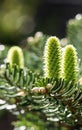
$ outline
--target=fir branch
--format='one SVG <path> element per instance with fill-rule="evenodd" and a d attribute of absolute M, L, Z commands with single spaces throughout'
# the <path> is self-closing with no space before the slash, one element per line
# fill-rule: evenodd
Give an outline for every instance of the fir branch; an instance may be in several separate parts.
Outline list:
<path fill-rule="evenodd" d="M 65 76 L 60 79 L 61 75 L 61 68 L 62 70 L 61 63 L 61 49 L 59 41 L 56 37 L 50 37 L 47 41 L 44 52 L 44 63 L 45 71 L 44 69 L 45 77 L 42 77 L 25 68 L 21 68 L 16 61 L 16 64 L 13 64 L 12 67 L 7 62 L 6 66 L 5 71 L 0 70 L 3 75 L 4 78 L 3 83 L 0 87 L 0 99 L 4 99 L 2 100 L 5 101 L 5 104 L 0 104 L 0 109 L 8 109 L 8 105 L 15 105 L 15 108 L 11 107 L 11 112 L 20 112 L 18 113 L 22 115 L 22 110 L 24 115 L 26 123 L 27 123 L 26 119 L 27 119 L 25 115 L 28 113 L 33 115 L 33 113 L 38 116 L 42 118 L 43 121 L 48 122 L 51 126 L 51 124 L 60 123 L 61 121 L 61 125 L 66 124 L 70 126 L 82 126 L 82 91 L 81 86 L 80 86 L 76 83 L 77 79 L 77 55 L 76 51 L 74 47 L 70 45 L 65 48 L 63 60 L 63 69 L 64 75 Z M 2 80 L 2 76 L 0 76 L 0 80 Z M 16 55 L 15 59 L 18 56 Z"/>

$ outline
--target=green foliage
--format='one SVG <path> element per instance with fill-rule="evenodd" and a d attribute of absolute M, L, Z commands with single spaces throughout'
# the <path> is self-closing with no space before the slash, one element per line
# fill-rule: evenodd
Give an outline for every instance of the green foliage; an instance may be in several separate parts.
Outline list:
<path fill-rule="evenodd" d="M 39 49 L 40 49 L 44 47 L 44 43 L 39 45 L 39 41 L 37 42 L 27 42 L 30 44 L 27 44 L 26 48 L 27 49 L 23 48 L 24 56 L 26 62 L 25 67 L 21 68 L 18 64 L 18 62 L 14 62 L 17 64 L 12 65 L 12 70 L 11 68 L 11 64 L 9 63 L 5 63 L 3 67 L 1 63 L 0 70 L 0 110 L 6 109 L 13 113 L 14 114 L 18 114 L 17 116 L 19 120 L 17 123 L 13 123 L 15 124 L 17 128 L 23 126 L 23 128 L 30 129 L 32 128 L 36 130 L 43 130 L 47 129 L 49 130 L 53 130 L 60 127 L 71 127 L 71 129 L 74 129 L 78 127 L 82 127 L 82 86 L 80 86 L 77 80 L 76 73 L 76 69 L 77 60 L 75 48 L 72 46 L 67 46 L 65 50 L 64 57 L 64 66 L 60 66 L 62 65 L 61 54 L 62 47 L 61 49 L 60 44 L 58 38 L 54 37 L 50 37 L 47 41 L 46 46 L 44 51 L 45 51 L 44 59 L 47 63 L 49 67 L 47 70 L 47 72 L 49 68 L 49 73 L 48 71 L 49 76 L 46 75 L 46 77 L 41 74 L 41 70 L 45 68 L 43 68 L 40 60 L 37 62 L 33 61 L 29 62 L 27 58 L 29 53 L 30 57 L 31 57 L 30 53 L 32 52 L 39 57 L 42 58 L 42 51 L 38 53 L 37 45 Z M 35 70 L 34 72 L 29 69 L 28 64 L 32 65 L 30 64 L 34 62 L 37 64 L 31 69 Z M 64 67 L 64 73 L 66 73 L 65 77 L 60 78 L 61 72 L 60 74 L 62 68 Z M 39 74 L 37 74 L 37 70 L 36 66 L 38 64 L 36 63 L 41 64 L 42 69 L 38 65 Z M 46 59 L 48 55 L 48 59 L 46 61 Z M 16 59 L 17 57 L 19 55 L 16 55 Z M 35 36 L 34 39 L 32 40 L 35 40 Z M 73 80 L 70 79 L 72 78 Z"/>
<path fill-rule="evenodd" d="M 43 52 L 46 40 L 48 37 L 49 36 L 45 35 L 41 32 L 36 32 L 34 36 L 28 37 L 26 42 L 22 44 L 24 56 L 25 60 L 24 59 L 25 63 L 25 66 L 33 71 L 36 71 L 38 73 L 43 74 L 42 68 L 43 66 L 42 61 L 43 63 Z"/>
<path fill-rule="evenodd" d="M 67 47 L 66 45 L 63 55 L 63 71 L 64 79 L 68 82 L 73 81 L 75 83 L 77 79 L 77 71 L 78 67 L 77 64 L 78 66 L 77 61 L 77 54 L 76 50 L 72 45 L 68 45 Z"/>
<path fill-rule="evenodd" d="M 59 41 L 57 37 L 50 37 L 47 41 L 45 46 L 44 53 L 44 73 L 45 77 L 52 78 L 52 77 L 59 78 L 61 77 L 61 52 L 60 45 Z"/>
<path fill-rule="evenodd" d="M 17 70 L 15 65 L 12 71 L 7 63 L 5 74 L 4 72 L 3 76 L 2 81 L 4 84 L 0 85 L 0 98 L 2 99 L 3 103 L 2 105 L 1 103 L 1 108 L 7 109 L 10 107 L 11 107 L 11 111 L 14 115 L 17 110 L 22 117 L 23 115 L 23 113 L 28 113 L 32 114 L 35 113 L 35 115 L 40 116 L 38 117 L 47 123 L 45 123 L 46 127 L 50 127 L 47 125 L 53 123 L 53 122 L 59 124 L 60 121 L 62 121 L 61 126 L 63 122 L 67 124 L 67 126 L 70 125 L 72 126 L 81 125 L 81 108 L 82 108 L 81 104 L 79 105 L 82 99 L 81 96 L 81 91 L 80 87 L 76 84 L 77 85 L 73 85 L 72 82 L 68 83 L 63 80 L 57 80 L 53 78 L 52 79 L 44 78 L 32 73 L 28 70 L 29 71 L 18 69 Z M 29 128 L 29 122 L 26 117 L 24 115 L 24 120 L 25 120 L 27 120 L 27 124 Z M 37 94 L 36 91 L 34 89 L 36 88 L 36 84 L 38 88 Z M 43 91 L 41 90 L 42 86 L 44 87 L 45 91 Z M 50 86 L 48 89 L 48 85 L 50 84 Z M 24 126 L 25 124 L 26 121 L 24 122 Z M 78 116 L 79 113 L 79 118 Z M 18 76 L 18 80 L 17 78 Z"/>
<path fill-rule="evenodd" d="M 70 20 L 69 21 L 67 25 L 67 36 L 68 42 L 69 44 L 73 44 L 76 48 L 80 59 L 82 60 L 82 16 L 79 14 L 77 14 L 75 18 Z"/>
<path fill-rule="evenodd" d="M 33 114 L 29 113 L 26 113 L 18 116 L 18 121 L 17 122 L 13 122 L 13 126 L 14 125 L 16 129 L 24 127 L 22 128 L 24 129 L 25 128 L 27 130 L 27 129 L 32 130 L 30 129 L 41 130 L 45 130 L 46 128 L 46 126 L 41 118 L 40 119 L 36 113 L 31 113 Z"/>

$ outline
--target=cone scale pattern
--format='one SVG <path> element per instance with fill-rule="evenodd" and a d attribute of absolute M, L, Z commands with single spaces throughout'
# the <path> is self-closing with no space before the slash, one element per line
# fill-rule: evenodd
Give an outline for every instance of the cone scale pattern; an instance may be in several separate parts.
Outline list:
<path fill-rule="evenodd" d="M 71 82 L 76 82 L 77 74 L 77 56 L 76 49 L 71 45 L 67 45 L 69 46 L 66 46 L 64 51 L 63 58 L 63 73 L 64 79 L 68 82 L 73 81 Z"/>
<path fill-rule="evenodd" d="M 61 50 L 59 41 L 57 37 L 53 36 L 49 38 L 48 39 L 45 46 L 44 53 L 44 76 L 50 78 L 54 78 L 52 77 L 59 78 L 61 77 Z"/>
<path fill-rule="evenodd" d="M 7 59 L 7 60 L 10 64 L 10 65 L 12 69 L 13 65 L 18 65 L 19 68 L 23 68 L 24 66 L 24 62 L 23 53 L 21 48 L 17 46 L 13 46 L 13 48 L 12 46 L 8 52 Z"/>

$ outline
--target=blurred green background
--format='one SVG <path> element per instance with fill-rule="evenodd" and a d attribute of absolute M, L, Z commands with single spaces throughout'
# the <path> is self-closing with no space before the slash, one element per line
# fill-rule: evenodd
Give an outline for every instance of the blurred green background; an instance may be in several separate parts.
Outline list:
<path fill-rule="evenodd" d="M 3 0 L 1 1 L 0 2 L 0 42 L 4 43 L 5 44 L 18 44 L 19 42 L 20 41 L 28 35 L 34 31 L 35 25 L 34 17 L 36 12 L 36 9 L 38 4 L 38 0 L 33 0 L 35 1 L 31 0 Z"/>
<path fill-rule="evenodd" d="M 82 11 L 82 1 L 80 0 L 76 1 L 73 0 L 69 1 L 71 0 L 64 1 L 66 0 L 0 0 L 0 42 L 4 44 L 9 44 L 13 45 L 14 44 L 18 44 L 29 36 L 34 34 L 34 33 L 38 31 L 42 31 L 45 34 L 51 35 L 55 35 L 59 37 L 60 38 L 65 37 L 66 33 L 66 26 L 67 22 L 69 19 L 74 17 L 77 13 L 81 13 Z"/>

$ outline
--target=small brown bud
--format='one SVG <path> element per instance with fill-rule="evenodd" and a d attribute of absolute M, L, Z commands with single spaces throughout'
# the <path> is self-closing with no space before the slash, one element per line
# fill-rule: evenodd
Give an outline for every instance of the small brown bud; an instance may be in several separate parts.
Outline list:
<path fill-rule="evenodd" d="M 39 93 L 44 94 L 46 93 L 46 89 L 43 87 L 39 87 Z"/>
<path fill-rule="evenodd" d="M 39 93 L 39 87 L 36 87 L 32 88 L 31 92 L 34 93 Z"/>
<path fill-rule="evenodd" d="M 32 93 L 36 93 L 45 94 L 46 93 L 46 89 L 43 87 L 34 87 L 31 91 Z"/>
<path fill-rule="evenodd" d="M 52 84 L 48 83 L 46 86 L 46 89 L 49 90 L 52 88 Z"/>
<path fill-rule="evenodd" d="M 24 91 L 20 91 L 18 94 L 18 96 L 25 96 L 25 92 Z"/>

